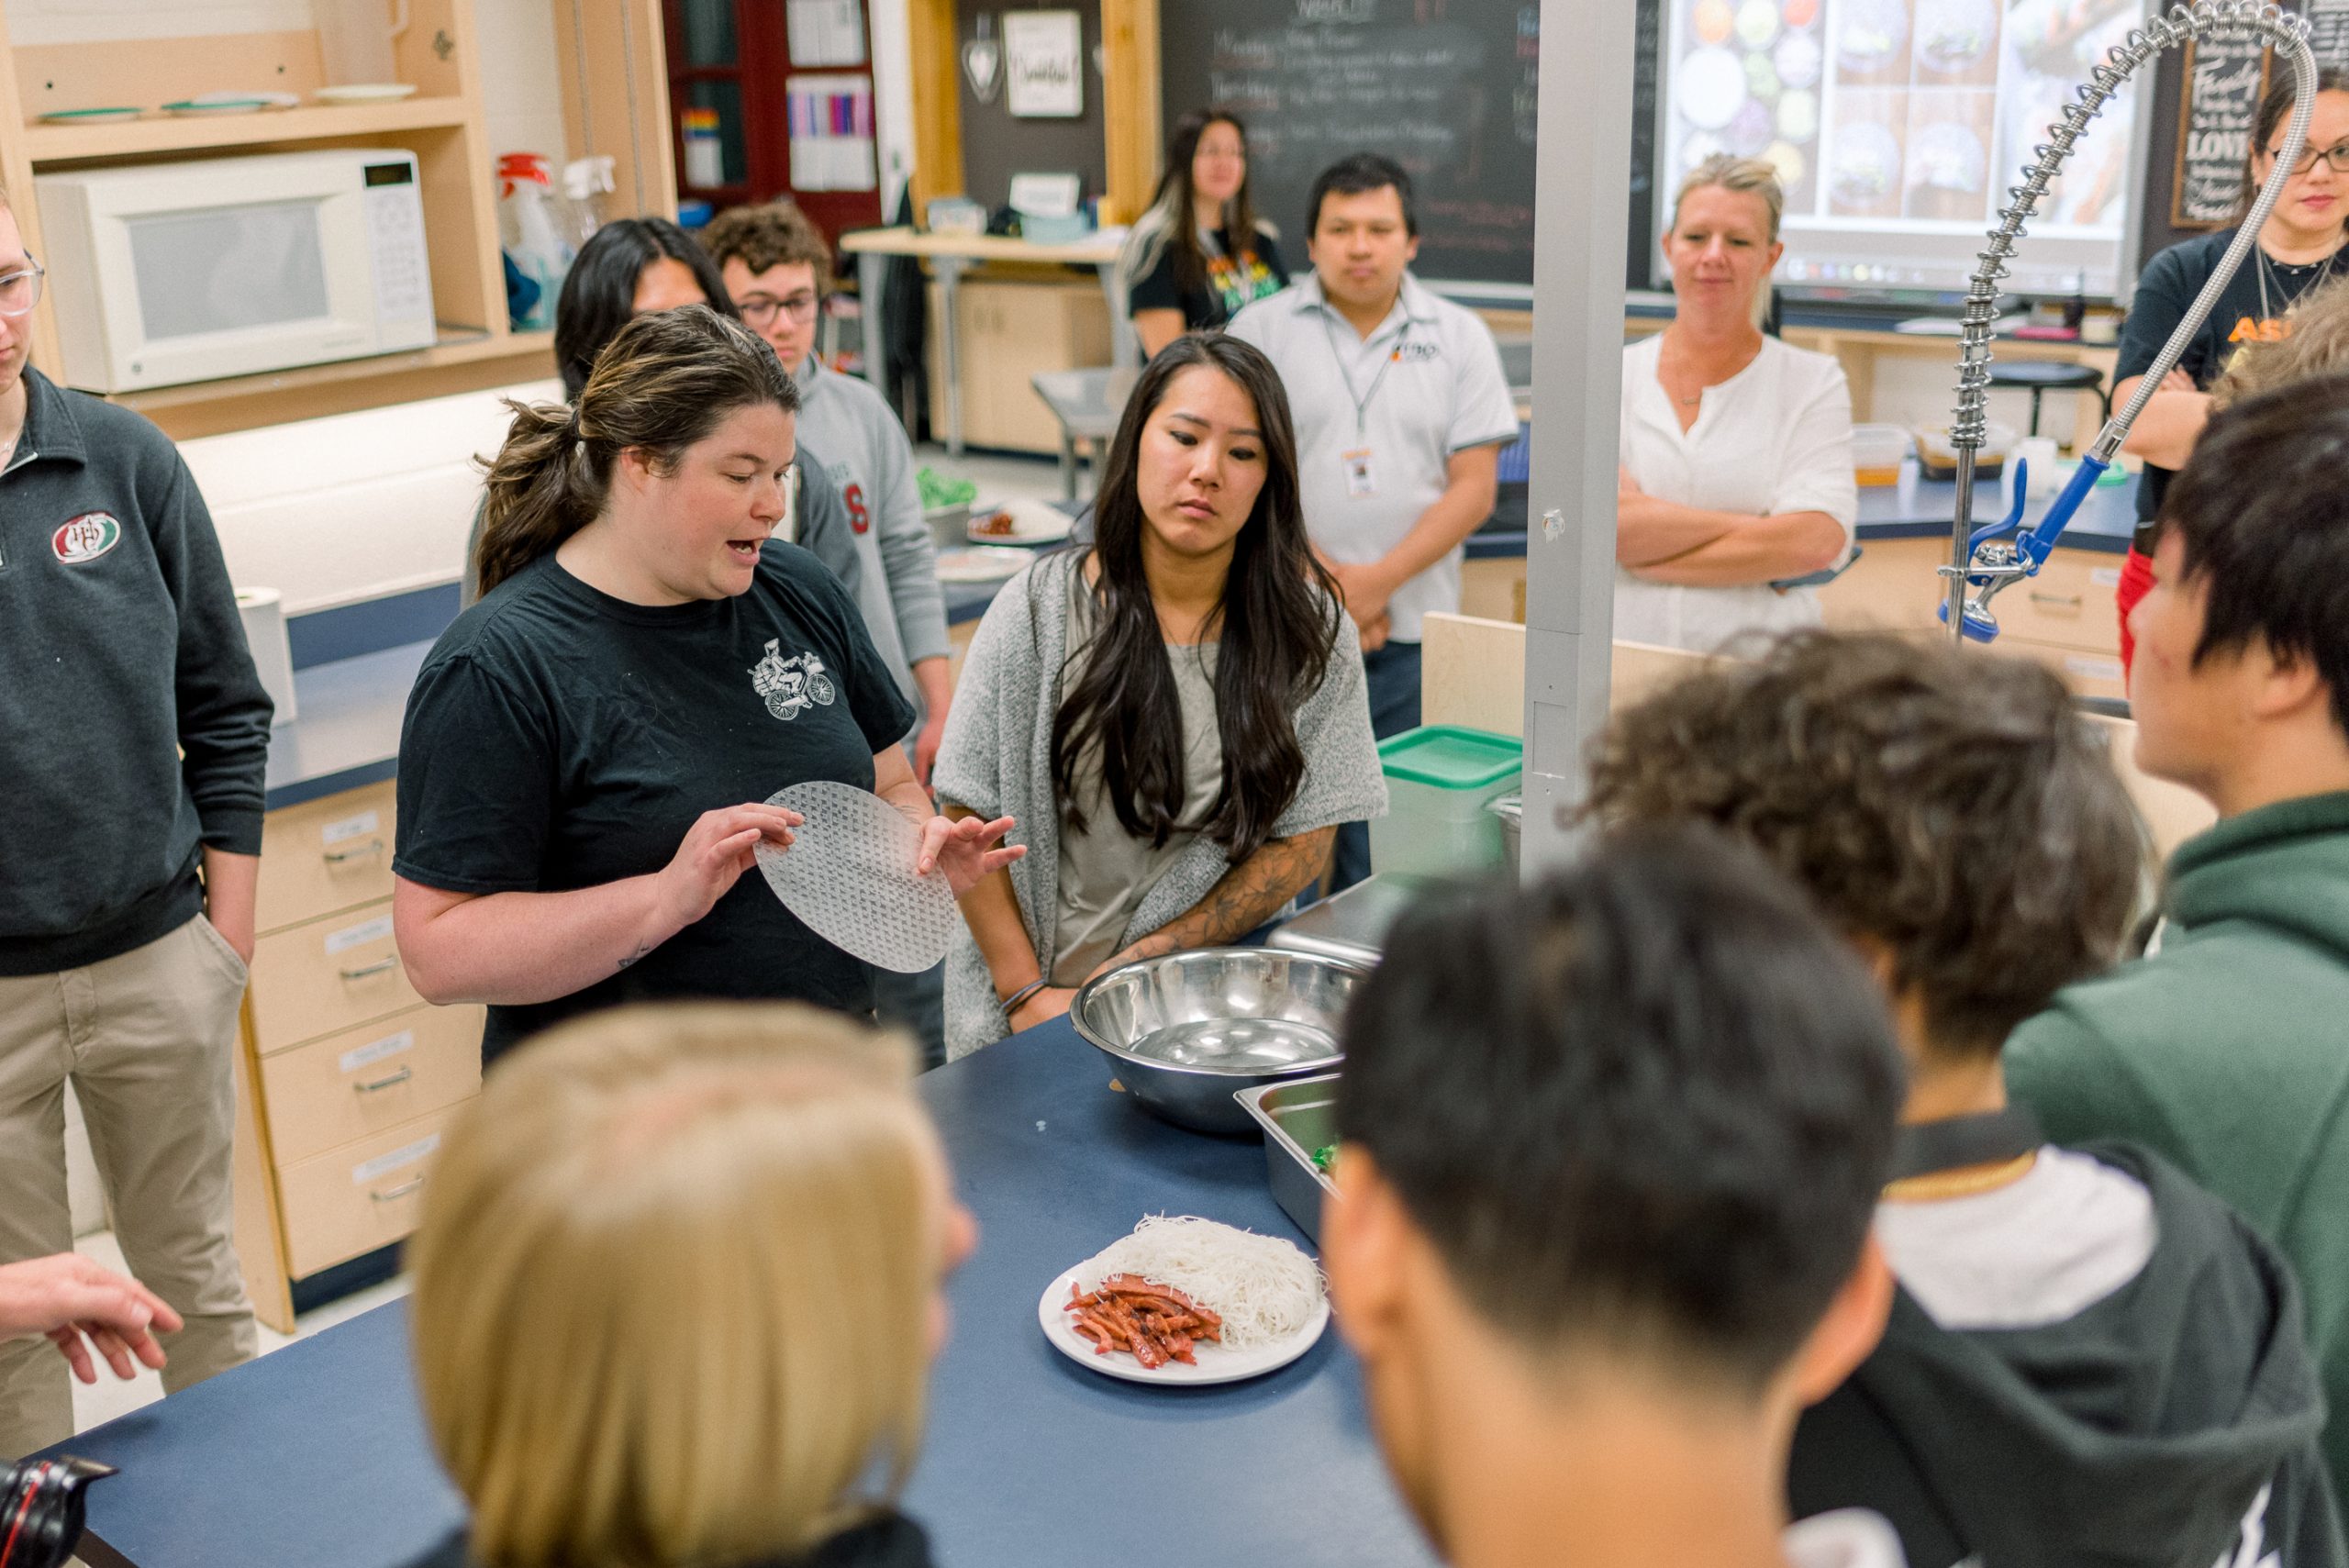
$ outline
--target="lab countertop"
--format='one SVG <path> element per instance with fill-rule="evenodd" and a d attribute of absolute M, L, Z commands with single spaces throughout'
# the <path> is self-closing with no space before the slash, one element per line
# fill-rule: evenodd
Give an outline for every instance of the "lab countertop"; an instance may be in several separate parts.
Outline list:
<path fill-rule="evenodd" d="M 265 778 L 266 807 L 273 810 L 393 777 L 405 707 L 417 672 L 432 645 L 429 639 L 301 669 L 295 673 L 296 720 L 273 730 Z"/>
<path fill-rule="evenodd" d="M 1141 1551 L 1152 1561 L 1239 1568 L 1330 1562 L 1364 1568 L 1431 1568 L 1431 1560 L 1384 1475 L 1366 1424 L 1358 1367 L 1333 1328 L 1297 1362 L 1257 1380 L 1218 1387 L 1161 1388 L 1119 1382 L 1074 1364 L 1046 1343 L 1036 1318 L 1048 1283 L 1152 1213 L 1197 1214 L 1304 1243 L 1270 1195 L 1259 1140 L 1211 1138 L 1165 1126 L 1109 1085 L 1109 1065 L 1062 1019 L 1029 1031 L 918 1080 L 953 1162 L 957 1195 L 979 1220 L 981 1249 L 951 1283 L 953 1336 L 932 1377 L 927 1444 L 905 1504 L 930 1530 L 942 1568 L 1022 1568 Z M 420 1552 L 459 1521 L 459 1502 L 431 1457 L 409 1377 L 406 1308 L 395 1303 L 86 1433 L 64 1446 L 123 1472 L 90 1492 L 91 1527 L 140 1568 L 389 1568 Z M 1156 1456 L 1122 1472 L 1107 1455 Z"/>

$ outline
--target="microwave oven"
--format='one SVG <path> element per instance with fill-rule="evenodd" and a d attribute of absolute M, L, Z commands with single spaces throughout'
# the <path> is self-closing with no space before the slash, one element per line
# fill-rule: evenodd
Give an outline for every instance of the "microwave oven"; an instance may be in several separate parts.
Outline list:
<path fill-rule="evenodd" d="M 261 373 L 430 346 L 436 336 L 417 158 L 402 150 L 352 149 L 106 168 L 39 175 L 34 183 L 67 384 L 91 392 L 117 393 Z"/>

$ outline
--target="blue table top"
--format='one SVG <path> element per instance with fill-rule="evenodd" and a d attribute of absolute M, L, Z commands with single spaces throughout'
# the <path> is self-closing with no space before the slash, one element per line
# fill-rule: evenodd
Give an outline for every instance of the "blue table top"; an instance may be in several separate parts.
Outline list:
<path fill-rule="evenodd" d="M 1109 1087 L 1110 1068 L 1063 1020 L 1038 1028 L 918 1080 L 953 1161 L 959 1195 L 980 1222 L 980 1251 L 952 1281 L 953 1338 L 934 1372 L 927 1448 L 905 1503 L 930 1528 L 943 1568 L 1030 1568 L 1139 1549 L 1154 1562 L 1232 1567 L 1319 1562 L 1366 1568 L 1428 1568 L 1432 1560 L 1386 1479 L 1366 1426 L 1357 1364 L 1332 1330 L 1297 1362 L 1253 1382 L 1211 1388 L 1146 1388 L 1084 1370 L 1050 1347 L 1036 1325 L 1037 1301 L 1051 1280 L 1153 1213 L 1197 1214 L 1304 1242 L 1268 1194 L 1261 1144 L 1174 1129 Z M 394 1568 L 446 1534 L 462 1515 L 427 1446 L 408 1373 L 405 1307 L 395 1303 L 78 1437 L 65 1449 L 122 1468 L 91 1494 L 91 1526 L 140 1568 Z M 1105 1454 L 1179 1454 L 1179 1463 L 1121 1478 L 1102 1463 Z"/>

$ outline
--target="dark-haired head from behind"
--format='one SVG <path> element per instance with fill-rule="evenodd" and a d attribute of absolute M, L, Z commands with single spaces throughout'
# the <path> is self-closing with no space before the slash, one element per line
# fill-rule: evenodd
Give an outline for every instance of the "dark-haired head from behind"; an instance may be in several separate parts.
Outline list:
<path fill-rule="evenodd" d="M 1320 172 L 1309 188 L 1306 233 L 1309 237 L 1318 233 L 1324 198 L 1331 195 L 1356 195 L 1392 186 L 1397 194 L 1406 235 L 1416 239 L 1419 234 L 1413 189 L 1409 175 L 1397 163 L 1379 154 L 1356 152 Z"/>
<path fill-rule="evenodd" d="M 1533 1372 L 1602 1368 L 1704 1403 L 1794 1420 L 1791 1369 L 1848 1286 L 1882 1262 L 1863 1248 L 1890 1158 L 1903 1073 L 1881 998 L 1861 963 L 1777 876 L 1729 840 L 1687 828 L 1610 839 L 1574 867 L 1531 884 L 1441 894 L 1408 912 L 1386 938 L 1384 960 L 1348 1008 L 1339 1113 L 1341 1201 L 1323 1240 L 1343 1320 L 1354 1307 L 1344 1287 L 1362 1279 L 1355 1229 L 1384 1197 L 1397 1203 L 1461 1301 Z M 1855 1316 L 1828 1387 L 1873 1346 L 1889 1284 Z M 1392 1430 L 1374 1344 L 1365 1348 L 1383 1439 L 1408 1493 L 1411 1443 Z M 1377 1313 L 1366 1300 L 1350 1335 L 1378 1335 Z"/>
<path fill-rule="evenodd" d="M 2033 661 L 1999 659 L 1886 634 L 1801 632 L 1776 643 L 1753 663 L 1719 663 L 1663 689 L 1614 717 L 1595 754 L 1589 812 L 1609 826 L 1698 820 L 1728 830 L 1806 891 L 1829 921 L 1886 964 L 1888 990 L 1920 1007 L 1923 1051 L 1932 1062 L 1996 1054 L 2011 1030 L 2066 984 L 2105 968 L 2115 959 L 2139 894 L 2145 856 L 2135 814 L 2099 732 L 2076 713 L 2060 680 Z"/>
<path fill-rule="evenodd" d="M 664 261 L 681 267 L 699 291 L 700 298 L 666 298 L 648 309 L 697 302 L 729 318 L 738 316 L 717 266 L 704 249 L 670 219 L 653 217 L 618 219 L 602 226 L 581 248 L 567 274 L 557 304 L 554 349 L 557 366 L 564 384 L 566 400 L 575 400 L 585 384 L 598 355 L 639 310 L 638 292 L 648 270 Z"/>

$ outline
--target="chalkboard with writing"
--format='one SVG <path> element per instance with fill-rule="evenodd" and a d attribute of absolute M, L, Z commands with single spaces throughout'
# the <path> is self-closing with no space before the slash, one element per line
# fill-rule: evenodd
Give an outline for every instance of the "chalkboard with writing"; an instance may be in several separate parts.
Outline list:
<path fill-rule="evenodd" d="M 1236 107 L 1249 125 L 1252 182 L 1259 212 L 1284 233 L 1287 250 L 1302 261 L 1307 198 L 1316 173 L 1350 152 L 1375 151 L 1395 159 L 1410 172 L 1416 188 L 1422 240 L 1415 272 L 1428 278 L 1530 284 L 1531 279 L 1536 95 L 1540 9 L 1535 0 L 1190 0 L 1162 10 L 1163 100 L 1169 120 L 1212 103 Z"/>
<path fill-rule="evenodd" d="M 2320 68 L 2349 69 L 2349 0 L 2308 0 L 2303 13 L 2310 26 L 2310 45 Z"/>
<path fill-rule="evenodd" d="M 2178 149 L 2171 224 L 2177 228 L 2213 228 L 2232 220 L 2241 199 L 2254 115 L 2267 80 L 2267 50 L 2256 36 L 2247 32 L 2199 39 L 2188 48 L 2183 105 L 2178 118 Z"/>

